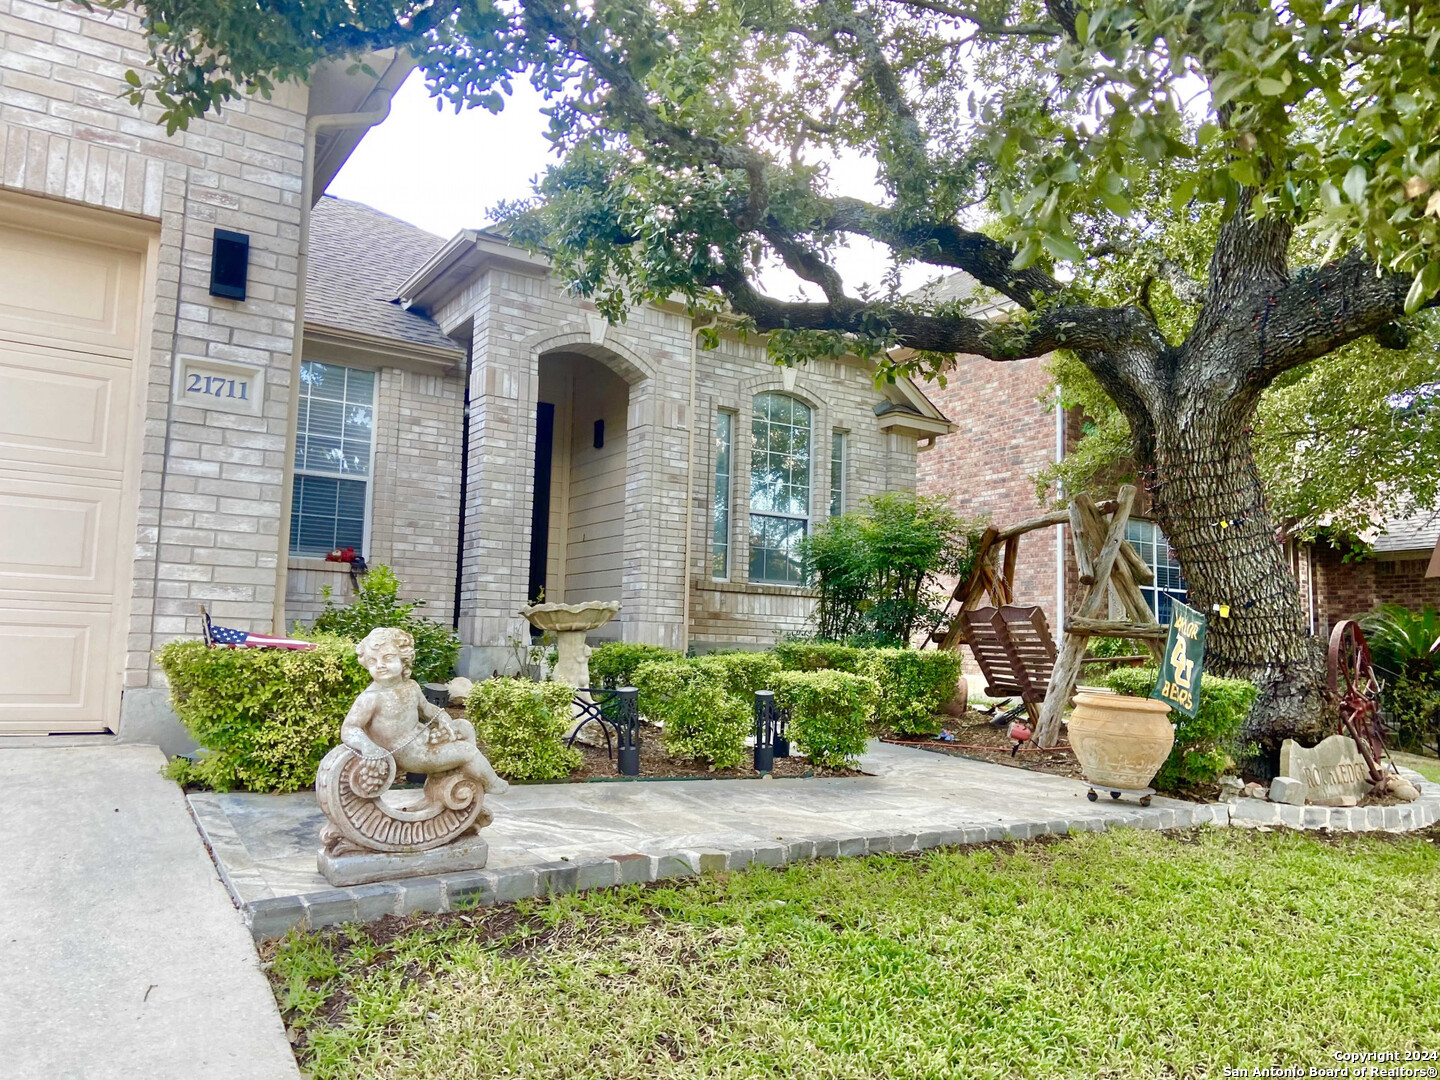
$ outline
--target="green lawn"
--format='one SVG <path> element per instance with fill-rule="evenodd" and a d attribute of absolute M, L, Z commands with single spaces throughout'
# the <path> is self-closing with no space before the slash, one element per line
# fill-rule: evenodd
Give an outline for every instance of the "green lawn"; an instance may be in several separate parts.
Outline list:
<path fill-rule="evenodd" d="M 658 1077 L 1220 1077 L 1225 1067 L 1334 1066 L 1333 1051 L 1440 1050 L 1440 837 L 1321 840 L 1302 834 L 1234 829 L 1167 835 L 1126 830 L 1039 844 L 821 862 L 725 875 L 664 887 L 637 887 L 424 919 L 385 929 L 355 927 L 291 939 L 278 949 L 269 970 L 286 1020 L 301 1034 L 300 1065 L 320 1078 Z"/>
<path fill-rule="evenodd" d="M 1392 751 L 1391 756 L 1398 765 L 1412 769 L 1431 781 L 1440 784 L 1440 760 L 1434 757 L 1396 751 Z"/>

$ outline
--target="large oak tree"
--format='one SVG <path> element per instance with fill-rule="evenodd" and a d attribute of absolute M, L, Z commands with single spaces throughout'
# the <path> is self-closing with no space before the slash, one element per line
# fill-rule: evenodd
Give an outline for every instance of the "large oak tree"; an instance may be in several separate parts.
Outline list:
<path fill-rule="evenodd" d="M 435 93 L 458 105 L 499 109 L 514 77 L 528 77 L 551 96 L 551 134 L 564 158 L 541 182 L 538 202 L 510 208 L 515 236 L 549 251 L 564 279 L 615 318 L 641 300 L 683 294 L 699 307 L 722 301 L 768 337 L 777 359 L 793 362 L 842 349 L 936 373 L 958 352 L 1004 361 L 1064 350 L 1085 367 L 1127 420 L 1153 512 L 1176 550 L 1197 606 L 1229 605 L 1208 633 L 1209 669 L 1254 679 L 1262 686 L 1249 732 L 1273 748 L 1284 735 L 1317 736 L 1322 722 L 1322 655 L 1307 634 L 1254 462 L 1250 428 L 1262 390 L 1312 361 L 1367 336 L 1399 344 L 1405 316 L 1434 301 L 1440 277 L 1440 3 L 1391 0 L 1096 0 L 521 0 L 158 0 L 140 5 L 152 33 L 153 69 L 136 83 L 136 97 L 153 92 L 171 126 L 336 56 L 389 46 L 413 49 Z M 905 299 L 892 280 L 873 292 L 842 280 L 834 254 L 853 237 L 884 244 L 896 262 L 965 271 L 1012 308 L 1004 321 L 972 317 L 963 306 Z M 1152 242 L 1183 223 L 1211 224 L 1196 276 Z M 1118 297 L 1096 285 L 1112 259 L 1150 262 L 1136 295 Z M 844 191 L 825 163 L 854 153 L 874 164 L 877 188 Z M 783 264 L 809 291 L 782 299 L 759 285 L 769 265 Z M 1195 307 L 1181 333 L 1155 317 L 1156 299 L 1170 294 Z M 1310 264 L 1291 264 L 1296 247 L 1321 254 Z"/>

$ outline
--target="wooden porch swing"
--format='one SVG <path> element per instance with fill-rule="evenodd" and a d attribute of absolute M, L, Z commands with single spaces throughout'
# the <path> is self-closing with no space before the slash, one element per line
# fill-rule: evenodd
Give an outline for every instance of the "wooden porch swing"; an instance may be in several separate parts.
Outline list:
<path fill-rule="evenodd" d="M 945 608 L 958 603 L 945 631 L 933 633 L 928 643 L 952 651 L 968 644 L 988 682 L 987 693 L 1021 697 L 1036 723 L 1035 740 L 1042 748 L 1056 745 L 1063 708 L 1069 704 L 1083 664 L 1159 661 L 1167 631 L 1156 620 L 1139 587 L 1153 583 L 1155 577 L 1124 536 L 1137 492 L 1133 485 L 1123 485 L 1115 498 L 1097 504 L 1083 493 L 1076 496 L 1069 507 L 1001 529 L 991 526 L 983 533 L 970 574 L 957 585 Z M 1082 590 L 1072 613 L 1066 616 L 1058 656 L 1041 608 L 1014 605 L 1014 575 L 1021 537 L 1031 531 L 1069 523 Z M 1118 658 L 1086 658 L 1085 653 L 1092 635 L 1142 640 L 1150 654 Z M 1126 614 L 1126 619 L 1107 619 L 1112 591 Z M 979 606 L 987 596 L 992 606 Z"/>

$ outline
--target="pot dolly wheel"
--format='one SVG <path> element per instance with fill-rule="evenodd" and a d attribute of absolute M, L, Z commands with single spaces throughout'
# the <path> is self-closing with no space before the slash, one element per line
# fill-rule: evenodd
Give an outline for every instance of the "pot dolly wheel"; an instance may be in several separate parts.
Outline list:
<path fill-rule="evenodd" d="M 1140 807 L 1150 807 L 1152 797 L 1155 791 L 1152 787 L 1137 790 L 1123 789 L 1110 789 L 1111 799 L 1117 801 L 1124 795 L 1131 795 L 1137 797 Z M 1098 801 L 1099 796 L 1097 790 L 1091 786 L 1087 793 L 1087 799 L 1092 802 Z"/>

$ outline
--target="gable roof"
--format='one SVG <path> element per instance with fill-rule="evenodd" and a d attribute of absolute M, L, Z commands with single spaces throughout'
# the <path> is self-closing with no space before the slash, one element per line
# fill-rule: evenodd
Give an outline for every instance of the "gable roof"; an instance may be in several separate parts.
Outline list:
<path fill-rule="evenodd" d="M 407 309 L 396 300 L 404 280 L 431 259 L 445 243 L 442 238 L 357 202 L 325 196 L 313 208 L 310 221 L 310 248 L 306 283 L 305 324 L 461 353 L 464 349 L 445 335 L 427 315 Z"/>

